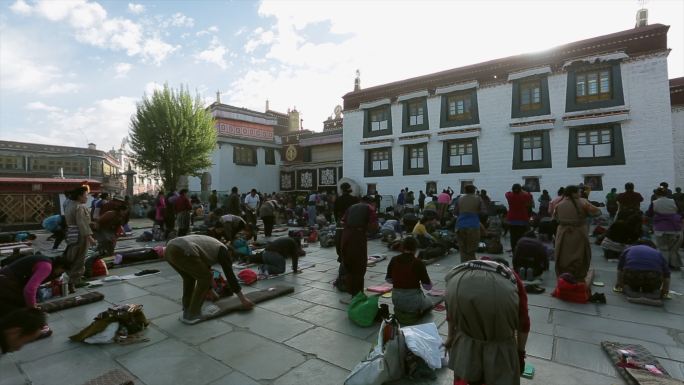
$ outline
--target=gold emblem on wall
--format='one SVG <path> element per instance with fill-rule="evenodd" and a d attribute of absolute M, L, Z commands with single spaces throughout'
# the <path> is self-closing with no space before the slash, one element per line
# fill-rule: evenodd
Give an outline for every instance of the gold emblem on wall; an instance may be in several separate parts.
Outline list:
<path fill-rule="evenodd" d="M 289 145 L 286 151 L 286 160 L 289 161 L 294 161 L 297 157 L 297 150 L 295 146 L 293 145 Z"/>

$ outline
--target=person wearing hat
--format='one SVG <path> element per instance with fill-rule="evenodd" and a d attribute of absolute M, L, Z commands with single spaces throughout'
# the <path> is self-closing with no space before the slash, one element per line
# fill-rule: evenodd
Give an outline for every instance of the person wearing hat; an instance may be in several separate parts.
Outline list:
<path fill-rule="evenodd" d="M 446 277 L 447 338 L 444 344 L 449 354 L 448 366 L 454 373 L 455 383 L 518 385 L 525 365 L 525 350 L 530 324 L 526 293 L 520 278 L 502 262 L 496 261 L 475 260 L 464 263 L 453 268 Z"/>
<path fill-rule="evenodd" d="M 74 292 L 77 284 L 81 284 L 81 280 L 85 271 L 85 259 L 87 251 L 89 247 L 96 244 L 90 224 L 90 217 L 88 209 L 85 205 L 88 197 L 88 190 L 86 186 L 82 186 L 73 190 L 65 192 L 68 201 L 65 212 L 65 218 L 67 226 L 67 234 L 66 239 L 67 247 L 64 253 L 66 259 L 71 268 L 66 272 L 69 276 L 69 293 Z"/>
<path fill-rule="evenodd" d="M 207 312 L 202 313 L 202 306 L 207 293 L 210 289 L 212 276 L 211 267 L 216 264 L 220 264 L 231 291 L 237 295 L 244 309 L 250 309 L 254 307 L 254 303 L 244 296 L 239 283 L 233 271 L 229 247 L 214 238 L 203 235 L 186 235 L 169 241 L 163 253 L 165 259 L 182 278 L 183 282 L 183 292 L 182 299 L 183 313 L 179 321 L 188 324 L 195 324 L 212 315 Z"/>
<path fill-rule="evenodd" d="M 373 232 L 377 231 L 378 225 L 376 210 L 373 204 L 373 198 L 370 196 L 365 196 L 360 203 L 354 204 L 348 208 L 342 220 L 344 224 L 344 228 L 342 232 L 341 245 L 342 260 L 345 271 L 345 282 L 347 291 L 353 296 L 364 290 L 364 278 L 367 267 L 367 234 L 369 230 Z"/>

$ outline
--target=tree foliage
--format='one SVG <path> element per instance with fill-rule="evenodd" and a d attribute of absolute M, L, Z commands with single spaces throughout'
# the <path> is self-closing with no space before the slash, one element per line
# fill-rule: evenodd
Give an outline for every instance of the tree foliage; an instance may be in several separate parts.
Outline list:
<path fill-rule="evenodd" d="M 181 175 L 198 175 L 205 169 L 212 165 L 210 155 L 216 144 L 216 133 L 213 117 L 203 106 L 198 94 L 193 100 L 188 89 L 182 87 L 178 90 L 173 90 L 166 83 L 162 90 L 155 90 L 151 96 L 144 95 L 142 100 L 137 106 L 137 113 L 131 118 L 130 137 L 130 145 L 134 153 L 133 158 L 137 165 L 147 172 L 159 173 L 166 191 L 175 190 Z"/>

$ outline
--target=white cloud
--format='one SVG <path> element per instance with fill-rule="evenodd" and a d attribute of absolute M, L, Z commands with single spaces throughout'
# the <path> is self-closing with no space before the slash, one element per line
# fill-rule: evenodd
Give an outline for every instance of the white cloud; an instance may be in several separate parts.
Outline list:
<path fill-rule="evenodd" d="M 25 38 L 3 29 L 0 33 L 4 37 L 0 46 L 0 83 L 5 90 L 23 93 L 53 94 L 74 92 L 81 88 L 80 84 L 65 81 L 66 76 L 60 68 L 47 62 L 40 49 L 34 49 Z"/>
<path fill-rule="evenodd" d="M 247 31 L 247 28 L 245 27 L 241 27 L 241 28 L 237 30 L 234 34 L 235 37 L 236 35 L 236 37 L 241 35 Z"/>
<path fill-rule="evenodd" d="M 265 31 L 260 27 L 254 31 L 252 35 L 253 37 L 248 40 L 244 47 L 245 52 L 250 53 L 254 51 L 259 47 L 263 45 L 269 45 L 273 43 L 275 38 L 275 33 L 271 30 Z"/>
<path fill-rule="evenodd" d="M 145 60 L 153 63 L 158 66 L 165 60 L 168 55 L 172 54 L 176 50 L 180 49 L 180 46 L 173 46 L 160 40 L 160 39 L 156 37 L 147 40 L 142 48 L 142 54 Z"/>
<path fill-rule="evenodd" d="M 194 19 L 183 14 L 179 12 L 171 16 L 170 20 L 168 20 L 169 25 L 177 27 L 193 27 L 194 25 Z"/>
<path fill-rule="evenodd" d="M 115 78 L 125 78 L 128 74 L 128 72 L 132 69 L 132 65 L 129 63 L 125 63 L 121 62 L 123 63 L 117 63 L 114 68 L 115 72 L 116 73 Z"/>
<path fill-rule="evenodd" d="M 136 98 L 122 96 L 110 99 L 100 99 L 89 105 L 71 110 L 48 105 L 41 102 L 32 102 L 25 105 L 29 121 L 36 127 L 40 127 L 40 129 L 33 128 L 29 130 L 16 130 L 8 133 L 8 140 L 16 140 L 86 147 L 88 141 L 97 144 L 99 149 L 108 150 L 112 143 L 120 143 L 122 138 L 128 134 L 130 120 L 136 111 Z"/>
<path fill-rule="evenodd" d="M 14 5 L 23 12 L 33 13 L 53 22 L 65 22 L 72 28 L 75 37 L 79 42 L 115 51 L 124 51 L 130 56 L 140 55 L 144 61 L 159 65 L 173 52 L 178 48 L 161 40 L 158 36 L 144 30 L 141 25 L 125 18 L 108 16 L 107 12 L 99 3 L 85 0 L 39 0 L 32 9 L 28 4 Z M 170 22 L 184 26 L 192 26 L 195 21 L 177 12 L 172 18 Z M 142 5 L 130 3 L 128 8 L 130 12 L 141 10 Z"/>
<path fill-rule="evenodd" d="M 140 14 L 144 12 L 146 10 L 145 9 L 144 5 L 140 4 L 130 3 L 128 5 L 128 11 L 134 14 Z"/>
<path fill-rule="evenodd" d="M 207 28 L 208 29 L 198 31 L 195 35 L 199 37 L 201 36 L 208 35 L 213 33 L 217 33 L 219 30 L 220 29 L 216 26 L 211 26 Z"/>
<path fill-rule="evenodd" d="M 31 6 L 27 4 L 24 0 L 18 0 L 10 6 L 10 9 L 15 13 L 22 15 L 30 15 L 32 11 L 32 10 Z"/>
<path fill-rule="evenodd" d="M 161 90 L 163 89 L 163 85 L 155 82 L 149 82 L 144 86 L 144 91 L 146 95 L 150 96 L 155 92 L 153 91 Z"/>
<path fill-rule="evenodd" d="M 210 45 L 206 50 L 202 51 L 195 55 L 195 58 L 199 61 L 203 61 L 208 63 L 212 63 L 218 65 L 222 69 L 226 69 L 228 65 L 226 62 L 224 57 L 228 51 L 228 50 L 220 41 L 217 37 L 214 37 Z"/>

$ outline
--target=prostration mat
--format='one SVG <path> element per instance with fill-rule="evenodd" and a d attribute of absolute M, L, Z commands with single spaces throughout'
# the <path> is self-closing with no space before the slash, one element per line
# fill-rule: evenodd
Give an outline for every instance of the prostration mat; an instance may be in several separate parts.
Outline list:
<path fill-rule="evenodd" d="M 675 384 L 682 384 L 682 382 L 672 379 L 667 371 L 653 355 L 643 346 L 634 344 L 625 344 L 617 342 L 606 341 L 602 341 L 601 345 L 603 349 L 607 354 L 614 365 L 617 371 L 628 385 Z M 628 350 L 635 354 L 631 357 L 637 362 L 654 366 L 664 374 L 661 376 L 653 376 L 646 369 L 625 368 L 618 365 L 621 361 L 621 354 L 618 350 Z M 653 382 L 655 380 L 661 382 Z"/>
<path fill-rule="evenodd" d="M 274 298 L 289 294 L 294 292 L 294 287 L 286 285 L 275 285 L 271 287 L 247 293 L 244 296 L 256 304 Z M 235 311 L 242 310 L 243 308 L 242 304 L 237 296 L 233 296 L 213 302 L 220 309 L 210 316 L 206 317 L 205 320 L 220 317 Z"/>
<path fill-rule="evenodd" d="M 118 369 L 114 369 L 84 383 L 83 385 L 134 385 L 133 378 L 129 375 L 121 370 Z"/>
<path fill-rule="evenodd" d="M 99 292 L 94 291 L 70 297 L 63 298 L 43 303 L 40 304 L 41 309 L 46 312 L 50 313 L 87 304 L 96 302 L 104 299 L 104 295 Z"/>

